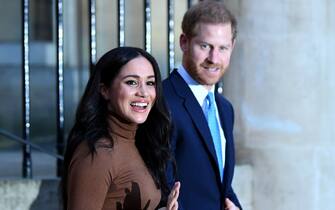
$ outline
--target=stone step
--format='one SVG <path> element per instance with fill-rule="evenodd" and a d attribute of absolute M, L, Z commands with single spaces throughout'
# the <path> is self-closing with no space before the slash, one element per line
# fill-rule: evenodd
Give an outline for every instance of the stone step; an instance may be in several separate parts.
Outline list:
<path fill-rule="evenodd" d="M 5 210 L 57 210 L 61 209 L 59 200 L 58 193 L 59 180 L 55 179 L 44 180 L 24 179 L 9 179 L 5 180 L 0 180 L 0 209 Z"/>

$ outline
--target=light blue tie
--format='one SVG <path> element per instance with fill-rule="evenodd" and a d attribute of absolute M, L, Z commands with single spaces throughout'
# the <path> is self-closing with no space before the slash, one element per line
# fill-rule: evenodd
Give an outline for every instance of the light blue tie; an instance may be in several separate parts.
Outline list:
<path fill-rule="evenodd" d="M 221 140 L 219 126 L 216 116 L 216 111 L 214 95 L 212 92 L 209 92 L 206 98 L 208 101 L 207 105 L 205 108 L 205 113 L 208 123 L 212 137 L 216 153 L 220 174 L 221 181 L 222 181 L 223 171 L 222 151 L 221 146 Z"/>

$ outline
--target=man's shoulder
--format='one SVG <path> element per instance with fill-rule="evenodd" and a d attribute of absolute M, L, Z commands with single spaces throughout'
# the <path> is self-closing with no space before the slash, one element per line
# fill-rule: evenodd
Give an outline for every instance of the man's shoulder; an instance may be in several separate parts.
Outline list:
<path fill-rule="evenodd" d="M 218 100 L 221 105 L 232 107 L 232 106 L 231 102 L 223 95 L 218 93 L 216 95 L 216 100 Z"/>
<path fill-rule="evenodd" d="M 184 81 L 180 78 L 177 77 L 179 76 L 178 74 L 175 69 L 173 72 L 171 72 L 167 78 L 163 80 L 162 84 L 164 93 L 166 94 L 166 92 L 174 91 L 178 92 L 177 90 L 181 88 L 182 85 L 183 87 L 182 81 Z"/>
<path fill-rule="evenodd" d="M 172 87 L 172 85 L 170 76 L 167 77 L 167 78 L 162 81 L 163 92 L 166 93 L 166 91 L 170 91 Z"/>
<path fill-rule="evenodd" d="M 170 76 L 169 76 L 162 81 L 162 85 L 164 86 L 168 85 L 170 78 Z"/>

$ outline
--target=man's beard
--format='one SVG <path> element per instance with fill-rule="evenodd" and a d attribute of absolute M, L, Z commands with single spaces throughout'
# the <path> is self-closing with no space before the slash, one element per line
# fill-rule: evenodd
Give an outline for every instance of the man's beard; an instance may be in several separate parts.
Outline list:
<path fill-rule="evenodd" d="M 200 65 L 200 67 L 207 68 L 219 68 L 220 70 L 221 71 L 223 67 L 221 66 L 223 65 L 218 64 L 210 63 L 206 61 L 204 63 L 203 61 Z"/>
<path fill-rule="evenodd" d="M 195 62 L 191 59 L 187 59 L 184 66 L 189 73 L 189 74 L 193 79 L 202 85 L 211 86 L 216 84 L 220 79 L 223 75 L 222 75 L 217 79 L 214 81 L 209 83 L 208 80 L 201 79 L 200 72 L 203 71 L 201 68 L 219 68 L 220 73 L 221 72 L 224 72 L 223 66 L 219 64 L 216 64 L 205 61 L 201 63 L 197 66 Z M 194 72 L 192 73 L 189 72 Z"/>

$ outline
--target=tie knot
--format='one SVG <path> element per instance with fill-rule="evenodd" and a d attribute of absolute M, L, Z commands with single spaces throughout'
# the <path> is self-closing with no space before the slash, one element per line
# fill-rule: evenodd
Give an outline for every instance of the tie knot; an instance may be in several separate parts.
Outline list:
<path fill-rule="evenodd" d="M 207 99 L 209 103 L 209 106 L 213 105 L 215 103 L 214 94 L 211 92 L 209 92 L 207 96 Z"/>

